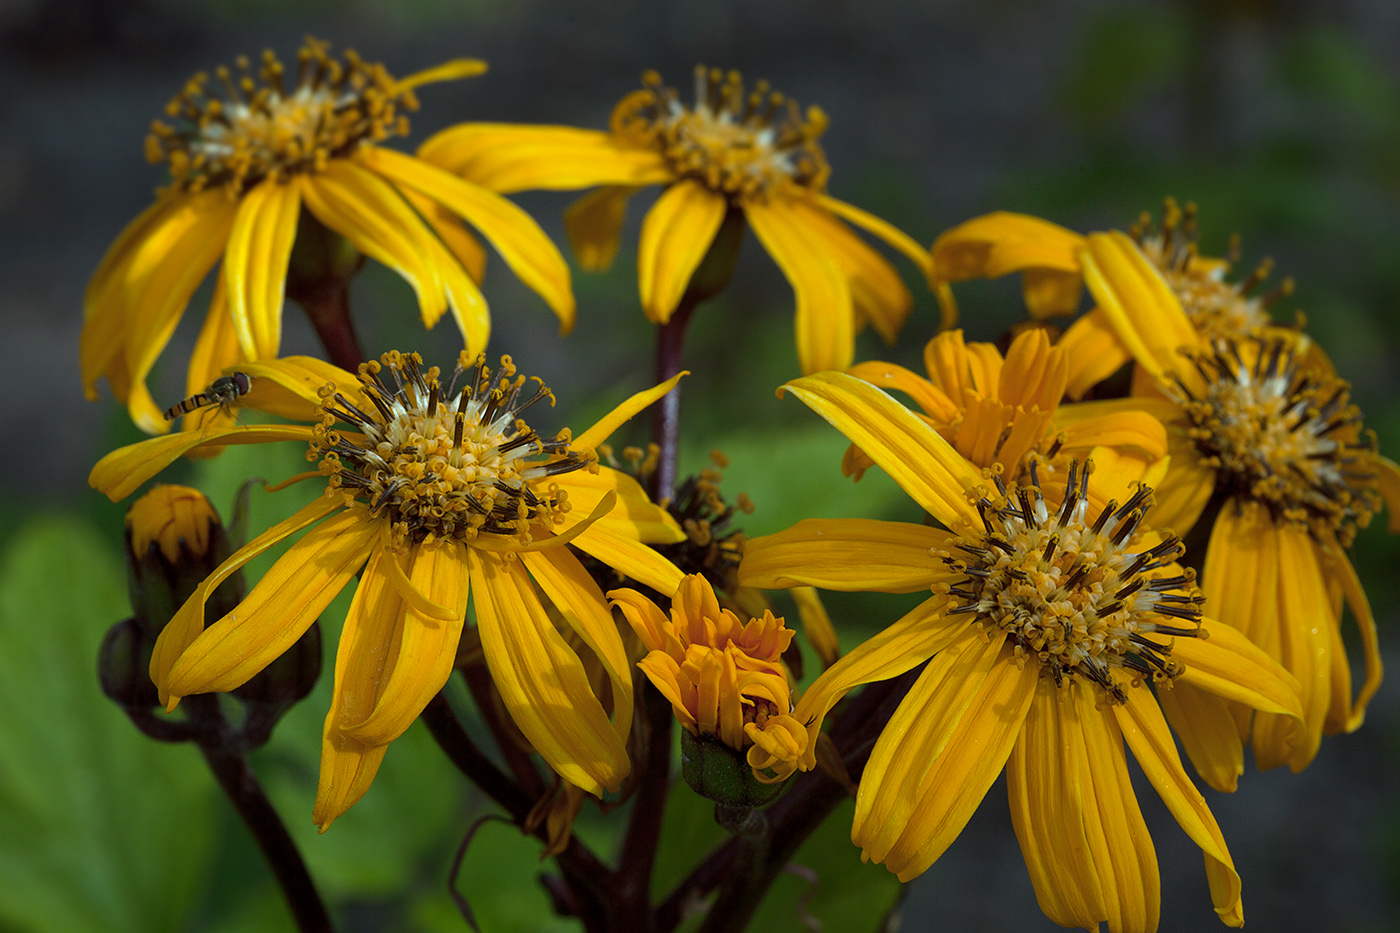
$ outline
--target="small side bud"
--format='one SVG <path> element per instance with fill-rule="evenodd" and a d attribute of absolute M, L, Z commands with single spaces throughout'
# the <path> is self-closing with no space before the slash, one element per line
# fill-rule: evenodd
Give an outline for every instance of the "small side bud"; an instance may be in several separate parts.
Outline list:
<path fill-rule="evenodd" d="M 685 729 L 681 729 L 681 750 L 682 774 L 688 785 L 698 794 L 728 808 L 749 808 L 763 806 L 772 801 L 782 790 L 783 782 L 764 783 L 756 777 L 743 752 L 731 748 L 716 737 L 704 734 L 696 735 Z"/>
<path fill-rule="evenodd" d="M 149 710 L 159 705 L 157 690 L 148 673 L 154 640 L 147 637 L 134 618 L 129 618 L 118 623 L 108 630 L 99 648 L 97 668 L 101 687 L 105 695 L 124 708 L 139 710 Z"/>

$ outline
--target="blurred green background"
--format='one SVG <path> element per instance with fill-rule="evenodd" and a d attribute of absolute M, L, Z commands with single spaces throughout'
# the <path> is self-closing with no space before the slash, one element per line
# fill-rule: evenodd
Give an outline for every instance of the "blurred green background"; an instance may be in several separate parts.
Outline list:
<path fill-rule="evenodd" d="M 148 123 L 191 73 L 270 46 L 287 60 L 307 33 L 356 49 L 401 75 L 458 55 L 488 59 L 486 77 L 423 90 L 413 138 L 465 119 L 605 125 L 610 108 L 652 66 L 684 94 L 695 62 L 737 68 L 829 113 L 833 194 L 882 215 L 925 243 L 952 224 L 995 208 L 1032 212 L 1081 231 L 1125 226 L 1168 194 L 1200 203 L 1203 251 L 1219 255 L 1233 231 L 1242 234 L 1245 268 L 1270 255 L 1299 288 L 1274 310 L 1288 321 L 1299 308 L 1354 390 L 1386 454 L 1400 456 L 1400 261 L 1400 7 L 1375 0 L 1233 0 L 1229 2 L 732 0 L 403 0 L 5 0 L 0 14 L 0 331 L 3 435 L 11 456 L 0 465 L 0 930 L 289 930 L 275 884 L 192 748 L 155 745 L 140 735 L 96 689 L 94 655 L 104 629 L 127 614 L 120 550 L 121 509 L 86 488 L 86 470 L 106 449 L 138 438 L 113 401 L 83 402 L 76 365 L 82 286 L 104 250 L 161 180 L 141 155 Z M 1331 739 L 1303 775 L 1247 773 L 1236 796 L 1207 793 L 1243 877 L 1251 930 L 1387 931 L 1400 926 L 1400 702 L 1392 683 L 1383 686 L 1360 733 Z M 777 401 L 772 389 L 795 374 L 791 291 L 769 259 L 750 241 L 729 295 L 699 313 L 688 344 L 683 468 L 698 469 L 716 446 L 731 458 L 726 488 L 758 503 L 746 529 L 764 534 L 811 515 L 910 518 L 906 497 L 878 474 L 853 487 L 838 472 L 845 441 L 796 401 Z M 324 682 L 253 759 L 345 930 L 463 930 L 445 887 L 449 860 L 466 827 L 489 808 L 459 780 L 418 726 L 395 744 L 369 796 L 321 837 L 310 824 L 320 720 L 328 703 Z M 1036 906 L 998 784 L 960 839 L 928 874 L 902 888 L 848 844 L 849 807 L 798 858 L 818 879 L 783 878 L 754 928 L 799 931 L 809 911 L 833 930 L 876 930 L 895 905 L 903 930 L 1053 930 Z M 613 272 L 575 278 L 580 322 L 563 340 L 545 306 L 493 261 L 485 286 L 495 326 L 493 346 L 553 386 L 561 402 L 541 429 L 584 425 L 649 380 L 651 333 L 636 304 L 634 250 L 641 199 Z M 462 885 L 484 930 L 572 929 L 548 912 L 536 843 L 489 823 L 469 849 Z M 430 361 L 450 361 L 459 345 L 450 324 L 424 335 L 407 285 L 372 264 L 355 284 L 356 320 L 367 352 L 418 347 Z M 1164 873 L 1163 930 L 1208 929 L 1213 923 L 1199 854 L 1141 780 L 1137 783 Z M 301 451 L 237 453 L 165 477 L 199 483 L 227 515 L 234 489 L 250 474 L 278 480 L 302 468 Z M 1379 526 L 1362 534 L 1355 551 L 1395 671 L 1397 545 Z M 682 789 L 673 795 L 658 883 L 677 876 L 718 833 L 704 806 Z M 1021 314 L 1014 281 L 959 287 L 968 336 L 992 340 Z M 863 335 L 858 356 L 914 363 L 938 316 L 908 264 L 896 259 L 916 293 L 916 307 L 897 348 Z M 830 604 L 848 646 L 901 611 L 900 599 L 833 597 Z M 157 398 L 179 399 L 198 314 L 189 315 L 154 382 Z M 254 495 L 253 528 L 292 512 L 311 490 Z M 562 242 L 558 217 L 569 195 L 533 194 L 517 198 Z M 312 333 L 289 308 L 286 352 L 314 351 Z M 610 828 L 587 808 L 578 832 L 606 852 Z M 345 599 L 324 616 L 329 658 Z"/>

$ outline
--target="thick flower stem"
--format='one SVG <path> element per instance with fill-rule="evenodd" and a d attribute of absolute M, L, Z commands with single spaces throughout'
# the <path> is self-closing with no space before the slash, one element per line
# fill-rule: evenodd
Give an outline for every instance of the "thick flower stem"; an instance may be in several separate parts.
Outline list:
<path fill-rule="evenodd" d="M 309 933 L 333 930 L 330 918 L 293 840 L 242 754 L 236 750 L 237 737 L 228 726 L 213 695 L 185 697 L 184 703 L 193 721 L 200 727 L 196 741 L 212 772 L 258 844 L 282 890 L 301 933 Z"/>
<path fill-rule="evenodd" d="M 659 448 L 656 470 L 652 477 L 652 498 L 661 503 L 673 495 L 678 467 L 680 420 L 680 386 L 677 385 L 653 406 L 653 439 Z M 682 370 L 685 330 L 699 301 L 687 292 L 667 323 L 657 328 L 656 381 L 660 383 L 670 379 Z"/>
<path fill-rule="evenodd" d="M 639 684 L 642 702 L 637 705 L 644 713 L 646 758 L 635 765 L 643 768 L 621 852 L 618 873 L 620 901 L 625 912 L 622 917 L 627 929 L 647 930 L 651 928 L 650 886 L 670 784 L 670 768 L 673 712 L 669 702 L 648 680 L 640 679 Z"/>
<path fill-rule="evenodd" d="M 327 353 L 329 362 L 349 372 L 355 373 L 363 357 L 349 313 L 349 288 L 354 276 L 364 263 L 364 259 L 343 236 L 320 223 L 309 211 L 303 210 L 300 216 L 296 238 L 289 264 L 285 295 L 304 309 Z"/>
<path fill-rule="evenodd" d="M 352 374 L 364 360 L 350 317 L 349 308 L 348 283 L 309 293 L 302 293 L 297 296 L 298 302 L 306 312 L 327 354 L 328 361 Z"/>

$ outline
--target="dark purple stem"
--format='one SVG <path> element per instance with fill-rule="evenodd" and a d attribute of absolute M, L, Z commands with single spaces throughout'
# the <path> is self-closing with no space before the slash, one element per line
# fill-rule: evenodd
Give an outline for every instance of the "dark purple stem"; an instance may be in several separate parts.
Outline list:
<path fill-rule="evenodd" d="M 680 416 L 680 385 L 678 384 L 653 407 L 653 439 L 659 448 L 656 470 L 652 478 L 652 497 L 659 502 L 669 499 L 674 491 L 678 467 Z M 657 334 L 656 379 L 658 383 L 667 381 L 682 371 L 685 332 L 689 321 L 698 303 L 688 292 L 667 323 L 659 327 Z"/>

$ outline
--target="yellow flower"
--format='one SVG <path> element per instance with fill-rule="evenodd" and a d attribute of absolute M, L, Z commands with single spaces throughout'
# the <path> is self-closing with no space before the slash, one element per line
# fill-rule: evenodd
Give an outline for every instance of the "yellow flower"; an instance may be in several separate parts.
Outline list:
<path fill-rule="evenodd" d="M 816 735 L 824 715 L 856 685 L 892 678 L 928 662 L 880 736 L 861 780 L 852 837 L 866 855 L 907 880 L 927 869 L 957 836 L 1001 770 L 1006 769 L 1013 819 L 1041 907 L 1064 926 L 1150 931 L 1156 925 L 1160 892 L 1154 851 L 1129 781 L 1123 741 L 1183 829 L 1204 850 L 1213 903 L 1225 923 L 1241 924 L 1240 884 L 1219 829 L 1184 770 L 1148 680 L 1162 692 L 1187 684 L 1276 713 L 1297 714 L 1296 684 L 1266 655 L 1235 631 L 1202 616 L 1193 574 L 1178 567 L 1180 541 L 1143 525 L 1152 492 L 1115 468 L 1112 452 L 1090 469 L 1068 468 L 1062 502 L 1046 502 L 1032 468 L 1025 483 L 988 491 L 983 475 L 920 418 L 877 389 L 846 374 L 826 373 L 795 380 L 785 387 L 843 432 L 944 527 L 869 520 L 808 520 L 776 535 L 750 540 L 740 572 L 742 583 L 772 588 L 803 584 L 848 591 L 932 592 L 931 598 L 838 661 L 804 693 L 794 713 Z M 812 740 L 802 766 L 814 765 Z"/>
<path fill-rule="evenodd" d="M 780 660 L 794 633 L 770 612 L 744 623 L 729 609 L 722 609 L 709 582 L 700 574 L 686 575 L 672 600 L 669 619 L 651 600 L 632 588 L 608 592 L 649 652 L 638 665 L 672 705 L 677 718 L 692 735 L 711 736 L 745 755 L 756 779 L 771 784 L 789 778 L 806 750 L 808 735 L 806 726 L 793 717 L 788 676 Z"/>
<path fill-rule="evenodd" d="M 152 546 L 157 546 L 167 562 L 173 564 L 180 560 L 183 551 L 189 551 L 194 558 L 203 557 L 209 550 L 214 529 L 220 527 L 217 514 L 209 500 L 198 490 L 181 485 L 163 484 L 156 486 L 135 501 L 128 510 L 125 521 L 132 554 L 138 561 L 145 557 Z"/>
<path fill-rule="evenodd" d="M 628 199 L 643 186 L 666 186 L 642 224 L 638 263 L 642 307 L 652 321 L 664 325 L 670 318 L 726 220 L 742 215 L 796 290 L 796 343 L 803 372 L 845 368 L 853 359 L 854 333 L 868 321 L 891 343 L 908 315 L 913 299 L 892 266 L 841 222 L 855 224 L 907 255 L 927 274 L 929 252 L 887 222 L 825 193 L 830 169 L 818 141 L 828 118 L 815 106 L 801 114 L 796 104 L 761 82 L 748 94 L 738 73 L 696 68 L 695 104 L 687 108 L 654 71 L 643 75 L 645 89 L 628 95 L 614 109 L 609 132 L 554 126 L 467 124 L 440 132 L 422 145 L 418 157 L 503 194 L 526 189 L 570 190 L 601 185 L 570 208 L 564 220 L 580 262 L 590 270 L 607 269 L 615 255 Z"/>
<path fill-rule="evenodd" d="M 1082 255 L 1086 276 L 1107 327 L 1131 354 L 1150 389 L 1171 398 L 1172 469 L 1163 490 L 1174 503 L 1177 528 L 1192 525 L 1214 495 L 1220 503 L 1205 559 L 1202 585 L 1218 618 L 1242 631 L 1292 672 L 1303 685 L 1304 724 L 1263 714 L 1240 717 L 1239 729 L 1186 739 L 1235 749 L 1230 771 L 1203 775 L 1213 786 L 1232 787 L 1242 765 L 1242 741 L 1251 741 L 1261 769 L 1287 764 L 1301 771 L 1315 756 L 1322 735 L 1357 729 L 1382 676 L 1375 623 L 1367 597 L 1346 553 L 1358 526 L 1365 527 L 1384 504 L 1389 509 L 1391 531 L 1400 530 L 1400 467 L 1378 453 L 1374 434 L 1363 427 L 1360 412 L 1349 401 L 1349 386 L 1310 348 L 1279 327 L 1222 336 L 1196 324 L 1153 264 L 1127 235 L 1090 234 Z M 1350 668 L 1340 628 L 1344 604 L 1359 627 L 1365 659 L 1365 678 L 1353 700 Z M 1206 702 L 1187 689 L 1175 695 L 1181 705 Z"/>
<path fill-rule="evenodd" d="M 1115 401 L 1060 404 L 1067 384 L 1074 376 L 1067 352 L 1051 344 L 1044 330 L 1037 328 L 1020 333 L 1012 342 L 1005 357 L 990 343 L 965 344 L 961 330 L 946 331 L 929 341 L 923 353 L 928 379 L 895 364 L 868 361 L 852 367 L 848 373 L 879 387 L 904 392 L 922 409 L 920 417 L 972 464 L 978 467 L 1002 466 L 1011 478 L 1023 478 L 1030 462 L 1036 461 L 1047 488 L 1059 489 L 1067 462 L 1089 456 L 1096 447 L 1112 447 L 1126 470 L 1130 457 L 1139 465 L 1137 479 L 1155 483 L 1166 467 L 1167 437 L 1161 423 L 1147 411 Z M 872 461 L 853 444 L 843 460 L 843 472 L 859 479 Z"/>
<path fill-rule="evenodd" d="M 172 184 L 110 246 L 87 287 L 80 355 L 85 390 L 94 399 L 97 379 L 104 375 L 137 424 L 149 433 L 164 433 L 169 427 L 145 383 L 198 284 L 222 257 L 213 300 L 187 373 L 190 395 L 202 391 L 219 372 L 240 360 L 273 360 L 280 349 L 284 287 L 302 210 L 349 241 L 356 250 L 398 271 L 415 288 L 425 325 L 431 327 L 450 309 L 472 356 L 485 349 L 489 332 L 487 307 L 478 287 L 486 256 L 459 217 L 492 242 L 509 266 L 555 310 L 567 332 L 575 312 L 567 264 L 530 216 L 500 196 L 377 143 L 408 131 L 404 111 L 416 109 L 415 87 L 431 82 L 472 76 L 486 70 L 483 62 L 459 59 L 399 80 L 348 51 L 343 62 L 330 58 L 324 44 L 309 39 L 298 56 L 297 77 L 289 90 L 283 65 L 268 51 L 254 75 L 245 59 L 235 74 L 218 68 L 216 88 L 205 73 L 197 74 L 166 110 L 175 126 L 156 121 L 147 147 L 151 161 L 168 163 Z"/>
<path fill-rule="evenodd" d="M 616 788 L 629 769 L 625 745 L 632 713 L 632 680 L 622 641 L 602 594 L 566 543 L 662 593 L 674 593 L 683 574 L 646 544 L 680 541 L 684 534 L 629 476 L 596 465 L 593 449 L 621 424 L 671 388 L 676 379 L 635 395 L 578 437 L 542 438 L 519 417 L 531 404 L 554 397 L 541 383 L 531 388 L 506 357 L 496 375 L 463 355 L 449 381 L 434 367 L 424 371 L 416 354 L 389 353 L 354 376 L 308 357 L 244 365 L 252 377 L 247 405 L 308 424 L 272 424 L 166 435 L 112 452 L 93 469 L 90 483 L 118 501 L 186 452 L 200 447 L 288 440 L 309 442 L 319 470 L 293 479 L 324 476 L 326 494 L 237 551 L 203 582 L 160 635 L 150 673 L 170 709 L 186 694 L 234 690 L 289 647 L 361 569 L 362 573 L 339 641 L 332 706 L 325 723 L 320 782 L 314 818 L 323 829 L 365 793 L 390 742 L 403 732 L 449 679 L 470 595 L 485 661 L 511 715 L 531 744 L 563 778 L 593 794 Z M 204 603 L 222 580 L 268 548 L 304 532 L 235 609 L 205 629 Z M 556 628 L 547 604 L 591 650 L 609 678 L 615 713 L 610 721 L 580 659 Z"/>

